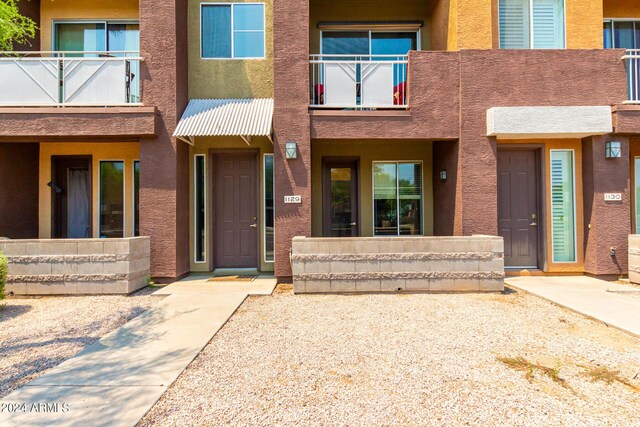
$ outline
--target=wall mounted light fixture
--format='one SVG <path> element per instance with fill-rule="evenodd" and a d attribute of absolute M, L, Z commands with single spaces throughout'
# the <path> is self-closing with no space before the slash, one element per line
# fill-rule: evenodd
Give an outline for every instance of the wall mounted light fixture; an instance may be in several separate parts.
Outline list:
<path fill-rule="evenodd" d="M 447 172 L 446 170 L 442 170 L 441 172 L 440 170 L 440 180 L 442 181 L 446 181 L 447 179 Z"/>
<path fill-rule="evenodd" d="M 295 142 L 290 141 L 285 143 L 285 155 L 286 159 L 290 160 L 293 159 L 297 159 L 297 143 Z"/>
<path fill-rule="evenodd" d="M 621 142 L 613 141 L 609 141 L 605 143 L 606 157 L 608 159 L 617 158 L 621 158 L 622 153 L 621 152 Z"/>

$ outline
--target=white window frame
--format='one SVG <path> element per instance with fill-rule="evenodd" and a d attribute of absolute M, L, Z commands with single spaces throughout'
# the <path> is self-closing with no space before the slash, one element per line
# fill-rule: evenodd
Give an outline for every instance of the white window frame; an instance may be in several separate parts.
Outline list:
<path fill-rule="evenodd" d="M 578 246 L 577 235 L 578 231 L 577 220 L 577 205 L 576 200 L 577 196 L 576 167 L 576 157 L 574 149 L 550 149 L 549 158 L 549 173 L 551 174 L 551 162 L 553 156 L 553 152 L 572 152 L 572 171 L 573 175 L 572 179 L 573 185 L 573 217 L 574 231 L 573 235 L 575 256 L 573 261 L 555 261 L 555 255 L 553 235 L 553 210 L 552 199 L 553 195 L 551 189 L 549 192 L 549 205 L 551 216 L 551 221 L 550 225 L 551 233 L 551 256 L 553 264 L 573 264 L 577 263 L 579 258 L 578 253 Z M 551 175 L 548 177 L 551 181 Z"/>
<path fill-rule="evenodd" d="M 136 191 L 135 178 L 135 166 L 137 162 L 140 166 L 140 160 L 135 158 L 132 162 L 131 178 L 132 180 L 132 197 L 131 202 L 132 208 L 131 206 L 132 211 L 131 236 L 134 237 L 140 237 L 135 235 L 135 226 L 136 220 L 139 215 L 136 215 L 135 200 Z"/>
<path fill-rule="evenodd" d="M 425 236 L 425 207 L 424 186 L 425 174 L 423 160 L 377 160 L 372 162 L 371 174 L 372 178 L 371 184 L 372 194 L 372 236 L 375 237 L 394 237 L 388 235 L 384 236 L 375 234 L 375 225 L 376 221 L 375 214 L 375 169 L 374 167 L 376 163 L 391 164 L 396 164 L 396 206 L 398 218 L 397 220 L 398 234 L 399 232 L 399 224 L 400 218 L 399 214 L 400 210 L 399 186 L 398 184 L 399 176 L 397 172 L 399 164 L 420 164 L 421 168 L 421 190 L 420 195 L 421 207 L 420 212 L 421 216 L 420 221 L 421 229 L 421 233 L 417 235 L 406 235 L 396 234 L 395 237 L 418 237 Z"/>
<path fill-rule="evenodd" d="M 200 50 L 199 54 L 201 60 L 227 61 L 250 60 L 262 60 L 266 59 L 267 52 L 266 49 L 267 29 L 266 14 L 266 4 L 263 2 L 243 2 L 239 3 L 223 2 L 202 2 L 200 5 L 199 31 L 200 45 Z M 236 32 L 234 18 L 235 12 L 234 10 L 236 5 L 263 5 L 263 24 L 264 30 L 260 31 L 264 33 L 263 42 L 263 49 L 264 55 L 261 57 L 235 57 L 234 34 Z M 207 6 L 231 6 L 231 56 L 227 58 L 219 58 L 203 57 L 203 44 L 202 21 L 202 9 Z M 261 32 L 257 30 L 239 30 L 239 32 Z"/>
<path fill-rule="evenodd" d="M 603 24 L 609 22 L 607 23 L 611 23 L 611 33 L 612 49 L 616 49 L 615 38 L 615 22 L 632 22 L 636 24 L 640 24 L 640 16 L 636 18 L 606 18 L 603 20 Z M 634 25 L 634 39 L 636 45 L 640 47 L 640 40 L 636 39 L 637 33 L 635 30 L 635 27 L 638 27 L 640 30 L 640 25 Z M 604 44 L 604 38 L 603 41 Z"/>
<path fill-rule="evenodd" d="M 263 231 L 262 229 L 263 237 L 263 258 L 265 263 L 271 264 L 275 263 L 275 203 L 276 199 L 275 172 L 275 157 L 273 153 L 265 153 L 263 156 L 263 216 Z M 267 216 L 266 207 L 266 159 L 269 156 L 273 158 L 274 162 L 273 175 L 274 175 L 273 184 L 273 198 L 274 204 L 273 208 L 274 224 L 274 247 L 273 260 L 267 260 L 266 235 L 266 220 Z"/>
<path fill-rule="evenodd" d="M 127 209 L 127 196 L 126 187 L 127 181 L 126 177 L 127 173 L 127 164 L 126 160 L 122 159 L 99 159 L 98 162 L 98 201 L 97 205 L 98 223 L 98 238 L 102 239 L 101 218 L 101 164 L 104 163 L 121 162 L 123 165 L 123 186 L 122 190 L 123 194 L 123 206 L 122 210 L 123 220 L 123 234 L 122 238 L 126 238 L 128 236 L 127 231 L 126 211 Z"/>
<path fill-rule="evenodd" d="M 193 247 L 194 251 L 193 260 L 194 264 L 205 264 L 207 261 L 208 253 L 207 249 L 208 237 L 208 224 L 207 203 L 208 199 L 207 194 L 207 154 L 196 154 L 194 157 L 193 179 L 194 179 L 193 199 L 194 219 L 193 234 L 194 238 Z M 199 238 L 197 234 L 197 191 L 196 193 L 197 185 L 197 159 L 201 156 L 204 160 L 203 166 L 204 178 L 203 184 L 204 186 L 204 196 L 203 203 L 205 208 L 204 211 L 204 236 L 205 234 L 203 249 L 203 260 L 199 261 L 197 259 L 197 242 Z"/>
<path fill-rule="evenodd" d="M 528 0 L 529 4 L 529 48 L 526 50 L 552 50 L 554 49 L 542 48 L 534 48 L 534 33 L 533 10 L 533 0 Z M 567 30 L 566 19 L 567 15 L 566 0 L 562 0 L 563 2 L 563 40 L 564 42 L 562 47 L 556 49 L 567 49 Z M 501 37 L 500 30 L 501 27 L 500 22 L 500 15 L 499 10 L 497 15 L 498 23 L 498 39 L 499 49 L 510 50 L 506 48 L 502 48 L 500 44 Z M 498 0 L 498 10 L 500 6 L 500 1 L 503 0 Z"/>
<path fill-rule="evenodd" d="M 105 52 L 109 52 L 108 39 L 108 25 L 112 24 L 116 25 L 120 24 L 129 25 L 135 24 L 139 26 L 141 22 L 137 19 L 84 19 L 86 20 L 78 19 L 57 19 L 52 21 L 51 34 L 51 51 L 56 51 L 56 47 L 58 42 L 56 35 L 56 29 L 58 24 L 105 24 Z"/>
<path fill-rule="evenodd" d="M 363 30 L 351 29 L 346 25 L 344 29 L 336 30 L 320 30 L 320 55 L 323 55 L 323 35 L 326 31 L 327 33 L 344 32 L 368 32 L 369 52 L 367 55 L 361 55 L 364 56 L 372 56 L 371 50 L 372 36 L 373 33 L 416 33 L 416 50 L 419 51 L 421 50 L 421 29 L 416 30 L 412 29 L 402 30 L 403 29 L 393 30 Z M 353 56 L 359 56 L 358 54 Z"/>

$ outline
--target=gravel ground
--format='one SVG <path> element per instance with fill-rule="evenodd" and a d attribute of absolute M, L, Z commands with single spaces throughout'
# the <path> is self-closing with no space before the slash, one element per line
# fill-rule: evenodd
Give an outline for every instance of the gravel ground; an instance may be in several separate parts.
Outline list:
<path fill-rule="evenodd" d="M 512 292 L 492 295 L 425 295 L 297 296 L 286 293 L 249 299 L 139 424 L 143 426 L 226 425 L 329 425 L 333 426 L 414 425 L 563 425 L 567 426 L 640 425 L 640 392 L 632 387 L 640 387 L 640 340 L 526 294 Z M 534 368 L 532 378 L 498 360 L 502 357 L 524 357 L 527 361 L 558 370 L 561 384 Z M 619 379 L 630 384 L 593 382 L 584 373 L 597 367 L 619 372 Z"/>
<path fill-rule="evenodd" d="M 0 304 L 0 398 L 6 396 L 13 390 L 43 374 L 46 370 L 54 367 L 146 310 L 156 303 L 160 298 L 149 295 L 156 289 L 146 288 L 130 296 L 47 297 L 23 299 L 15 298 L 7 299 Z"/>

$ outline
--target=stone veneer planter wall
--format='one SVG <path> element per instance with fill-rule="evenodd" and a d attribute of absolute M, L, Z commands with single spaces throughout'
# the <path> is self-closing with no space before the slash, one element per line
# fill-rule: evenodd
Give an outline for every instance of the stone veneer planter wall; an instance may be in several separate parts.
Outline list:
<path fill-rule="evenodd" d="M 446 292 L 479 292 L 504 290 L 504 246 L 502 237 L 484 236 L 465 237 L 386 237 L 364 238 L 311 238 L 297 237 L 293 239 L 291 260 L 295 293 L 334 293 L 419 291 Z"/>
<path fill-rule="evenodd" d="M 628 271 L 629 279 L 631 283 L 640 284 L 640 235 L 629 235 L 628 246 Z"/>
<path fill-rule="evenodd" d="M 117 239 L 53 239 L 31 240 L 0 240 L 0 250 L 8 257 L 9 263 L 6 292 L 18 295 L 68 295 L 91 294 L 127 294 L 146 286 L 147 277 L 150 273 L 150 237 L 136 237 Z"/>

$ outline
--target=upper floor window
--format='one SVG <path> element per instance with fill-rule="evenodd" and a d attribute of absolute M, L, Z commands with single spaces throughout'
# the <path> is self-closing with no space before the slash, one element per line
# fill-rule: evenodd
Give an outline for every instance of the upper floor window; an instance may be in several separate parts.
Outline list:
<path fill-rule="evenodd" d="M 139 36 L 139 24 L 135 21 L 75 21 L 54 22 L 54 37 L 53 50 L 69 52 L 93 52 L 89 54 L 85 54 L 81 56 L 97 56 L 97 53 L 106 52 L 112 52 L 114 56 L 124 56 L 124 52 L 136 52 L 140 51 Z"/>
<path fill-rule="evenodd" d="M 261 59 L 265 57 L 265 11 L 263 3 L 235 3 L 231 4 L 209 3 L 202 3 L 201 8 L 201 58 L 224 59 Z"/>
<path fill-rule="evenodd" d="M 630 20 L 622 19 L 618 20 L 614 19 L 604 20 L 604 48 L 640 49 L 640 20 Z"/>
<path fill-rule="evenodd" d="M 499 0 L 499 16 L 500 48 L 507 49 L 560 49 L 565 48 L 565 23 L 564 0 Z"/>

